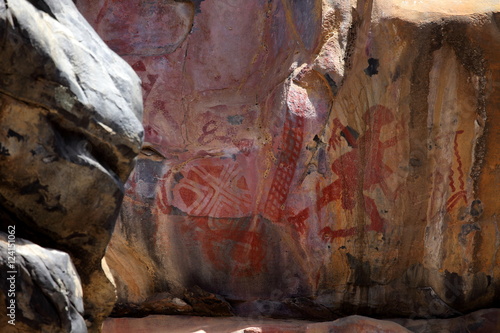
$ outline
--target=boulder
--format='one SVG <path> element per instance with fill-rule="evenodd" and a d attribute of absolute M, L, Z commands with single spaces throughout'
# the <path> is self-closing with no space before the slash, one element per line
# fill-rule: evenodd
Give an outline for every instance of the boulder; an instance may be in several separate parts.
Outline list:
<path fill-rule="evenodd" d="M 350 316 L 333 321 L 319 322 L 292 320 L 267 319 L 260 317 L 242 317 L 220 318 L 180 316 L 163 316 L 155 315 L 142 318 L 110 318 L 105 321 L 102 333 L 116 333 L 126 331 L 134 332 L 145 331 L 152 333 L 158 333 L 167 331 L 171 333 L 198 332 L 253 333 L 271 332 L 276 333 L 349 333 L 353 332 L 360 333 L 401 333 L 454 332 L 483 333 L 498 332 L 500 328 L 500 309 L 486 309 L 471 313 L 467 315 L 451 319 L 391 320 L 379 320 L 357 315 Z"/>
<path fill-rule="evenodd" d="M 497 304 L 500 294 L 499 235 L 497 231 L 499 171 L 500 63 L 500 7 L 496 1 L 419 1 L 383 0 L 338 1 L 334 0 L 284 1 L 95 1 L 79 0 L 76 4 L 101 37 L 134 68 L 143 81 L 145 142 L 136 168 L 126 185 L 126 198 L 106 257 L 118 286 L 119 316 L 128 304 L 139 310 L 157 293 L 182 300 L 179 311 L 191 304 L 184 296 L 186 290 L 200 288 L 227 301 L 235 314 L 280 317 L 331 319 L 350 314 L 420 318 L 451 317 Z M 179 313 L 169 305 L 163 313 Z"/>
<path fill-rule="evenodd" d="M 4 292 L 0 294 L 0 302 L 7 305 L 2 307 L 2 314 L 0 318 L 0 326 L 3 332 L 88 332 L 84 318 L 83 296 L 80 279 L 68 254 L 57 250 L 43 248 L 28 241 L 15 237 L 16 228 L 13 226 L 8 230 L 9 234 L 0 233 L 0 249 L 2 253 L 0 260 L 0 288 Z"/>
<path fill-rule="evenodd" d="M 500 331 L 500 309 L 483 309 L 460 317 L 448 319 L 422 319 L 418 320 L 404 319 L 393 320 L 397 323 L 405 327 L 414 333 L 437 332 L 460 332 L 483 333 L 496 332 Z"/>
<path fill-rule="evenodd" d="M 5 233 L 10 225 L 16 227 L 16 237 L 27 239 L 41 246 L 61 250 L 69 254 L 80 276 L 83 289 L 85 312 L 84 316 L 92 331 L 96 331 L 112 308 L 116 297 L 113 285 L 105 275 L 101 262 L 112 232 L 124 192 L 124 183 L 133 167 L 142 142 L 142 99 L 139 79 L 129 65 L 109 49 L 80 14 L 71 0 L 14 1 L 1 0 L 0 5 L 0 145 L 0 226 Z"/>
<path fill-rule="evenodd" d="M 135 332 L 146 331 L 152 333 L 168 332 L 173 333 L 198 332 L 239 333 L 260 333 L 264 332 L 273 333 L 349 333 L 353 332 L 360 333 L 410 333 L 411 331 L 396 323 L 389 321 L 378 320 L 371 318 L 360 316 L 351 316 L 331 322 L 316 323 L 308 321 L 293 320 L 280 320 L 274 319 L 234 317 L 228 318 L 199 317 L 181 316 L 163 316 L 153 315 L 145 318 L 110 318 L 105 321 L 103 328 L 103 333 Z"/>

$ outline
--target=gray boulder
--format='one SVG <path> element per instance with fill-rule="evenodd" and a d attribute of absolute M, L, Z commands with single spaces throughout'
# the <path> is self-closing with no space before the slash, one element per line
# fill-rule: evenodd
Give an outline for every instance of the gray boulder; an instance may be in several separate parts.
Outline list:
<path fill-rule="evenodd" d="M 25 331 L 48 332 L 88 332 L 83 316 L 82 288 L 79 278 L 68 254 L 60 251 L 44 248 L 25 240 L 12 237 L 13 234 L 0 233 L 0 250 L 2 254 L 13 254 L 0 256 L 0 288 L 6 293 L 0 293 L 0 302 L 5 302 L 7 311 L 0 316 L 0 326 L 3 327 L 2 332 L 14 331 L 21 332 Z"/>
<path fill-rule="evenodd" d="M 22 0 L 10 1 L 0 0 L 0 230 L 6 232 L 9 225 L 16 225 L 16 237 L 27 239 L 42 246 L 61 250 L 69 254 L 82 280 L 86 319 L 92 332 L 98 331 L 102 321 L 111 310 L 116 298 L 113 286 L 104 274 L 101 264 L 123 196 L 123 185 L 132 169 L 142 142 L 142 97 L 139 79 L 129 65 L 107 47 L 79 13 L 71 0 Z"/>

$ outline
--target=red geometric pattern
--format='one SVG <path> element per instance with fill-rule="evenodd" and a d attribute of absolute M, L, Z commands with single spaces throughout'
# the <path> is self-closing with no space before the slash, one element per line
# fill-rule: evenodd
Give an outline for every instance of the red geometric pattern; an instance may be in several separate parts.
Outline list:
<path fill-rule="evenodd" d="M 207 216 L 219 218 L 225 217 L 230 218 L 249 216 L 252 212 L 252 195 L 243 172 L 237 163 L 232 163 L 227 160 L 208 160 L 210 164 L 195 165 L 181 172 L 183 177 L 173 188 L 173 200 L 172 205 L 192 216 Z"/>
<path fill-rule="evenodd" d="M 265 216 L 270 220 L 277 223 L 281 218 L 283 210 L 282 208 L 286 201 L 295 172 L 302 148 L 304 132 L 304 118 L 292 114 L 287 111 L 283 134 L 283 146 L 278 158 L 278 164 L 268 195 L 264 211 Z"/>
<path fill-rule="evenodd" d="M 462 168 L 462 163 L 458 148 L 459 147 L 458 140 L 458 136 L 464 133 L 463 129 L 458 131 L 456 131 L 454 139 L 454 154 L 458 165 L 457 166 L 459 185 L 459 190 L 458 192 L 453 178 L 454 174 L 453 167 L 450 168 L 449 181 L 449 185 L 451 189 L 453 194 L 447 201 L 446 205 L 446 209 L 449 213 L 461 200 L 467 205 L 467 192 L 465 189 L 464 174 Z"/>

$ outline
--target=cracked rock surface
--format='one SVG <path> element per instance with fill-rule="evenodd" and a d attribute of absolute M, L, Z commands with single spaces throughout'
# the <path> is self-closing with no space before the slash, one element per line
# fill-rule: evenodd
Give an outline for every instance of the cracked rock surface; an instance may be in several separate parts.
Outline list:
<path fill-rule="evenodd" d="M 57 249 L 69 254 L 81 281 L 85 311 L 82 315 L 91 331 L 98 331 L 104 318 L 108 315 L 115 301 L 114 287 L 104 273 L 101 262 L 111 235 L 124 191 L 124 183 L 133 167 L 142 142 L 142 99 L 139 79 L 129 65 L 108 48 L 80 14 L 71 0 L 14 1 L 1 0 L 0 5 L 0 222 L 4 232 L 12 225 L 16 227 L 16 237 L 25 239 L 44 247 Z M 49 329 L 66 331 L 65 320 Z M 19 313 L 18 321 L 28 320 L 23 313 Z M 48 251 L 45 263 L 50 265 L 52 260 Z M 78 323 L 74 331 L 87 330 Z M 61 316 L 65 316 L 63 308 L 57 308 Z"/>

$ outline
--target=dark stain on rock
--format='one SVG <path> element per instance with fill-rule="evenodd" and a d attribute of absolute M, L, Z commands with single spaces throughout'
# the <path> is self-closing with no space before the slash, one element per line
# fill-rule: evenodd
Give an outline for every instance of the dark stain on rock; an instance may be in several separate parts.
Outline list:
<path fill-rule="evenodd" d="M 323 176 L 326 174 L 328 167 L 327 169 L 326 155 L 325 150 L 322 148 L 321 147 L 318 151 L 318 173 L 322 174 Z"/>
<path fill-rule="evenodd" d="M 359 136 L 359 133 L 354 129 L 349 126 L 347 126 L 341 131 L 340 135 L 345 139 L 348 144 L 349 147 L 356 148 L 357 146 L 357 140 Z"/>
<path fill-rule="evenodd" d="M 0 155 L 5 156 L 10 156 L 9 150 L 0 143 Z"/>
<path fill-rule="evenodd" d="M 463 243 L 467 242 L 466 241 L 465 237 L 469 234 L 474 231 L 479 231 L 481 230 L 480 226 L 476 223 L 469 223 L 471 224 L 466 224 L 462 225 L 461 231 L 459 235 L 459 240 Z"/>
<path fill-rule="evenodd" d="M 309 319 L 309 318 L 317 320 L 327 320 L 335 318 L 334 314 L 328 308 L 323 305 L 317 303 L 313 300 L 307 297 L 298 297 L 284 300 L 284 304 L 290 308 L 293 312 L 297 312 L 300 318 Z"/>
<path fill-rule="evenodd" d="M 59 211 L 60 212 L 65 213 L 67 212 L 65 208 L 59 203 L 61 196 L 62 195 L 58 195 L 53 198 L 57 201 L 57 204 L 53 205 L 49 204 L 46 199 L 42 194 L 36 202 L 44 207 L 46 211 L 51 212 Z"/>
<path fill-rule="evenodd" d="M 48 186 L 40 184 L 39 180 L 36 180 L 36 181 L 21 188 L 20 190 L 20 194 L 24 195 L 33 194 L 37 194 L 41 191 L 47 191 L 48 193 Z"/>
<path fill-rule="evenodd" d="M 234 116 L 229 116 L 227 117 L 227 121 L 232 125 L 241 125 L 243 123 L 244 117 L 241 115 L 232 115 Z"/>
<path fill-rule="evenodd" d="M 488 297 L 489 292 L 489 288 L 491 284 L 491 277 L 482 272 L 479 272 L 473 276 L 472 287 L 468 296 L 468 300 L 470 300 L 469 305 L 474 306 L 473 302 L 481 302 L 481 298 Z"/>
<path fill-rule="evenodd" d="M 173 177 L 174 177 L 174 180 L 178 183 L 184 178 L 183 174 L 180 172 L 176 172 L 178 173 L 175 173 Z"/>
<path fill-rule="evenodd" d="M 470 212 L 471 216 L 475 217 L 479 217 L 483 212 L 483 206 L 481 200 L 474 200 L 471 205 Z"/>
<path fill-rule="evenodd" d="M 497 30 L 499 30 L 500 32 L 500 12 L 496 12 L 498 13 L 493 13 L 492 16 L 493 21 L 495 24 L 497 28 Z"/>
<path fill-rule="evenodd" d="M 325 78 L 330 87 L 331 90 L 334 95 L 337 95 L 338 89 L 338 87 L 336 83 L 328 73 L 324 75 Z"/>
<path fill-rule="evenodd" d="M 369 58 L 368 61 L 368 67 L 364 70 L 365 74 L 371 77 L 372 76 L 378 74 L 379 60 L 374 58 Z"/>
<path fill-rule="evenodd" d="M 422 161 L 421 163 L 420 159 L 416 158 L 410 158 L 410 165 L 413 167 L 418 167 L 422 165 Z"/>
<path fill-rule="evenodd" d="M 45 2 L 44 0 L 28 0 L 34 7 L 46 13 L 56 20 L 58 20 L 57 19 L 51 9 Z"/>
<path fill-rule="evenodd" d="M 392 82 L 394 82 L 398 80 L 400 78 L 401 74 L 401 70 L 399 66 L 397 66 L 395 71 L 392 75 Z"/>
<path fill-rule="evenodd" d="M 22 195 L 31 195 L 35 194 L 40 196 L 37 198 L 36 203 L 40 204 L 46 210 L 50 212 L 57 211 L 61 212 L 66 213 L 66 209 L 59 203 L 61 195 L 53 195 L 50 197 L 48 197 L 49 189 L 47 185 L 41 185 L 38 179 L 36 181 L 21 188 L 19 193 Z"/>
<path fill-rule="evenodd" d="M 24 136 L 23 136 L 16 132 L 11 129 L 9 129 L 7 134 L 7 138 L 11 138 L 12 137 L 16 138 L 19 142 L 24 141 Z"/>
<path fill-rule="evenodd" d="M 349 253 L 346 253 L 347 257 L 350 268 L 354 271 L 354 279 L 353 284 L 357 286 L 369 286 L 373 284 L 370 278 L 371 274 L 371 269 L 370 265 L 368 261 L 363 262 Z"/>
<path fill-rule="evenodd" d="M 464 303 L 464 293 L 463 289 L 464 283 L 463 278 L 455 272 L 451 273 L 446 270 L 444 275 L 445 295 L 448 304 L 452 306 L 456 304 L 460 305 Z"/>

